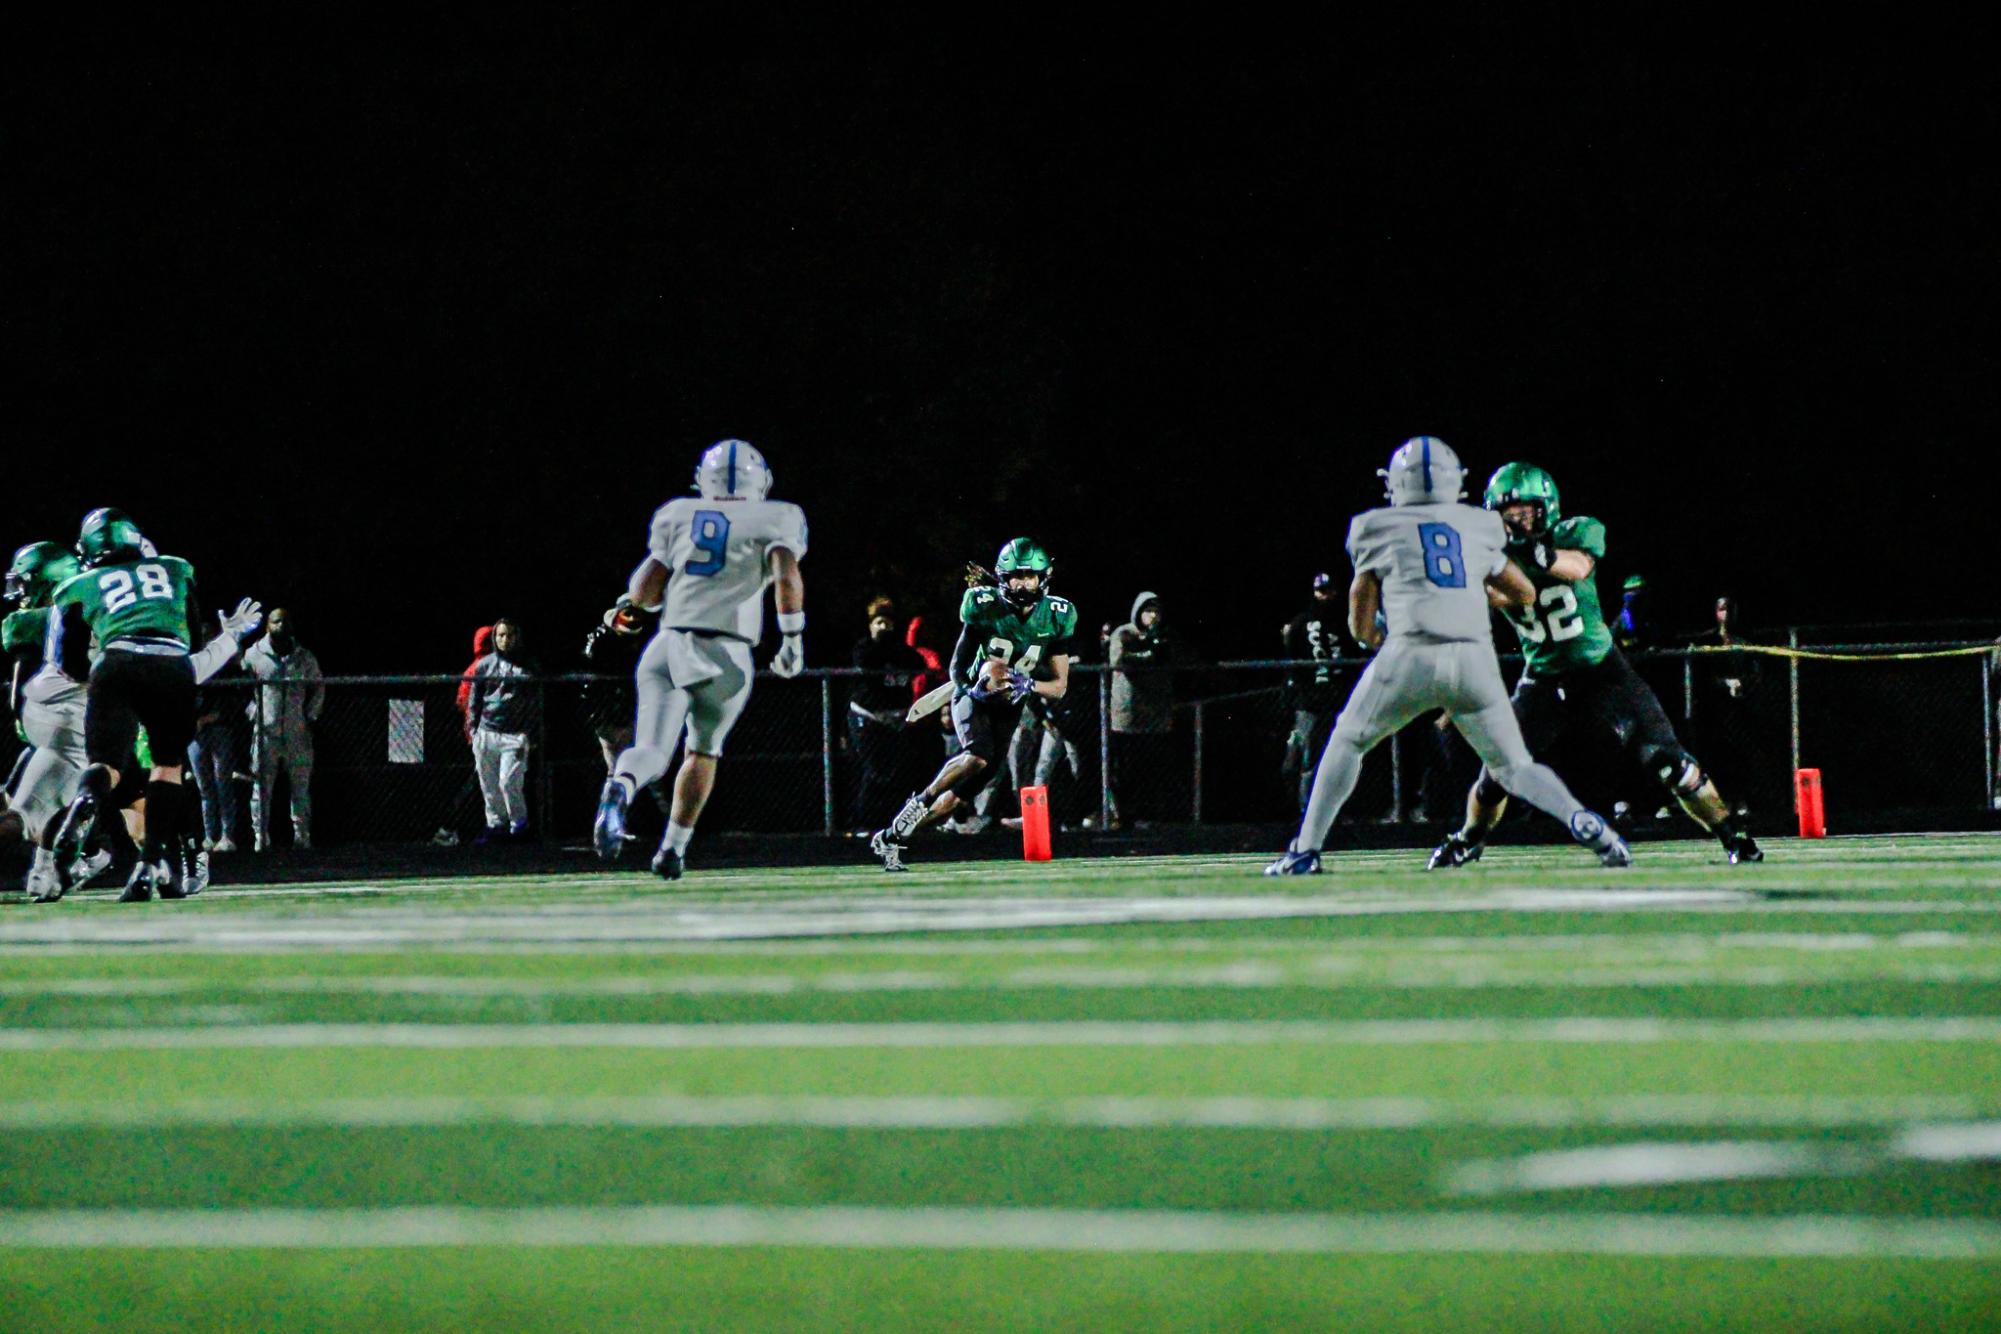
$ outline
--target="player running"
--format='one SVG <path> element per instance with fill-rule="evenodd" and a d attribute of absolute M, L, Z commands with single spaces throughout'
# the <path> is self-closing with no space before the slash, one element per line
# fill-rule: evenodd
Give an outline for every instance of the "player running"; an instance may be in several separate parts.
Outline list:
<path fill-rule="evenodd" d="M 1510 560 L 1534 584 L 1534 600 L 1502 609 L 1517 632 L 1526 661 L 1511 701 L 1526 741 L 1540 753 L 1576 722 L 1618 743 L 1654 777 L 1694 820 L 1717 837 L 1732 864 L 1763 861 L 1761 849 L 1732 813 L 1695 758 L 1683 749 L 1659 700 L 1615 646 L 1595 589 L 1594 571 L 1605 550 L 1605 526 L 1593 517 L 1562 517 L 1558 487 L 1548 471 L 1515 461 L 1494 472 L 1483 501 L 1506 522 Z M 1506 809 L 1507 791 L 1487 768 L 1469 794 L 1466 826 L 1439 845 L 1428 862 L 1431 869 L 1452 868 L 1476 860 Z"/>
<path fill-rule="evenodd" d="M 962 751 L 947 762 L 927 788 L 909 798 L 888 826 L 872 835 L 871 848 L 889 872 L 905 871 L 901 853 L 914 833 L 945 818 L 978 795 L 999 769 L 1000 747 L 1015 735 L 1022 707 L 1032 694 L 1054 702 L 1065 697 L 1078 614 L 1072 602 L 1047 593 L 1054 564 L 1045 549 L 1023 536 L 1004 544 L 994 565 L 997 585 L 968 588 L 959 609 L 962 629 L 951 660 L 951 719 Z"/>
<path fill-rule="evenodd" d="M 699 497 L 672 500 L 653 515 L 648 556 L 631 575 L 626 598 L 645 612 L 660 611 L 659 627 L 639 659 L 635 675 L 637 703 L 634 744 L 620 755 L 603 789 L 594 827 L 594 845 L 601 860 L 615 861 L 622 849 L 627 811 L 636 792 L 663 777 L 685 729 L 686 751 L 676 777 L 668 825 L 652 870 L 667 880 L 680 879 L 697 820 L 713 789 L 724 741 L 749 699 L 754 672 L 751 651 L 762 635 L 762 592 L 772 586 L 782 644 L 769 669 L 782 678 L 802 671 L 805 619 L 800 562 L 807 550 L 807 521 L 799 505 L 768 499 L 773 474 L 760 452 L 743 440 L 723 440 L 705 451 L 694 474 Z"/>
<path fill-rule="evenodd" d="M 1611 868 L 1631 864 L 1627 846 L 1603 818 L 1582 806 L 1552 770 L 1532 760 L 1508 701 L 1492 641 L 1489 600 L 1525 603 L 1534 595 L 1530 581 L 1505 557 L 1505 528 L 1495 514 L 1462 504 L 1464 471 L 1452 449 L 1434 437 L 1416 437 L 1401 444 L 1383 471 L 1390 505 L 1356 516 L 1346 542 L 1357 571 L 1349 589 L 1349 629 L 1358 642 L 1380 650 L 1356 684 L 1322 753 L 1300 831 L 1285 854 L 1265 868 L 1266 875 L 1313 874 L 1321 870 L 1321 848 L 1336 817 L 1355 787 L 1366 752 L 1420 715 L 1441 707 L 1501 784 L 1565 824 L 1573 838 Z M 1387 630 L 1377 625 L 1379 607 Z"/>
<path fill-rule="evenodd" d="M 187 866 L 180 836 L 200 823 L 182 781 L 187 746 L 193 735 L 197 667 L 191 649 L 201 621 L 192 565 L 178 557 L 160 556 L 126 514 L 102 507 L 85 516 L 76 546 L 82 569 L 51 594 L 43 676 L 52 671 L 71 681 L 86 679 L 83 718 L 85 768 L 52 842 L 56 869 L 62 873 L 95 838 L 97 822 L 123 781 L 138 782 L 134 749 L 142 727 L 150 740 L 151 760 L 144 786 L 146 842 L 119 901 L 185 897 L 205 884 L 205 865 Z M 255 625 L 255 605 L 243 603 L 226 639 L 204 655 L 210 675 L 233 655 L 239 637 Z"/>

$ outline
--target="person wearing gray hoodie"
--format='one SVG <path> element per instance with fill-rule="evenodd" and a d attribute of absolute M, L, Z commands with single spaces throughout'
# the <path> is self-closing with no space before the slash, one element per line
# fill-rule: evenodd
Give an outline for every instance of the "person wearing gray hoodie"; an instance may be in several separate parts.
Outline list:
<path fill-rule="evenodd" d="M 1113 772 L 1111 815 L 1114 827 L 1128 817 L 1163 818 L 1167 812 L 1174 709 L 1174 677 L 1165 669 L 1173 658 L 1173 646 L 1163 622 L 1163 605 L 1159 594 L 1145 590 L 1134 599 L 1130 621 L 1113 631 L 1108 642 L 1108 665 L 1112 668 L 1110 707 Z"/>

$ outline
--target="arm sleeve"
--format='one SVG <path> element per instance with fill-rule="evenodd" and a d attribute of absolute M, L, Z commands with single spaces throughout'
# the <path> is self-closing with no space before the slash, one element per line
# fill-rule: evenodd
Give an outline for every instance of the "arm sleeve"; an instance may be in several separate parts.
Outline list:
<path fill-rule="evenodd" d="M 808 525 L 802 509 L 796 505 L 787 505 L 782 512 L 776 525 L 776 531 L 766 544 L 764 556 L 768 562 L 771 550 L 778 548 L 789 550 L 796 559 L 803 559 L 807 551 Z"/>
<path fill-rule="evenodd" d="M 1579 517 L 1564 521 L 1552 535 L 1553 544 L 1559 548 L 1580 550 L 1598 560 L 1603 560 L 1606 550 L 1606 534 L 1604 525 L 1594 518 Z"/>
<path fill-rule="evenodd" d="M 190 663 L 193 668 L 195 684 L 200 685 L 212 678 L 232 661 L 240 651 L 240 647 L 231 635 L 217 634 L 205 645 L 190 655 Z"/>
<path fill-rule="evenodd" d="M 1352 520 L 1346 542 L 1346 549 L 1357 571 L 1375 571 L 1379 576 L 1382 572 L 1379 568 L 1381 552 L 1379 543 L 1374 539 L 1369 521 L 1374 511 L 1355 516 Z"/>
<path fill-rule="evenodd" d="M 967 674 L 979 653 L 980 637 L 973 627 L 969 625 L 963 627 L 953 651 L 950 668 L 952 681 L 962 690 L 966 688 Z"/>

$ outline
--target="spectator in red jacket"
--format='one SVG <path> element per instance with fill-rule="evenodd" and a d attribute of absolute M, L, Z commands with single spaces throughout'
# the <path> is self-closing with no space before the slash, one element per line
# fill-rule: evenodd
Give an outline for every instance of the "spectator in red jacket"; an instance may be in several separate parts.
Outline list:
<path fill-rule="evenodd" d="M 461 788 L 450 804 L 446 818 L 432 838 L 432 842 L 440 846 L 456 846 L 461 840 L 461 829 L 481 795 L 476 771 Z M 494 626 L 488 625 L 477 628 L 473 636 L 474 659 L 463 674 L 456 691 L 455 702 L 461 717 L 461 732 L 470 747 L 474 727 L 470 711 L 473 672 L 482 658 L 491 652 Z"/>

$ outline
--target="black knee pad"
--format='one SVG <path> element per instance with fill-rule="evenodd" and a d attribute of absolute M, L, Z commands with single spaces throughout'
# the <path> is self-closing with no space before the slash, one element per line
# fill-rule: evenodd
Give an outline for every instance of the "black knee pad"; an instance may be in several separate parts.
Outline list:
<path fill-rule="evenodd" d="M 983 756 L 973 755 L 970 757 L 979 761 L 979 767 L 951 787 L 949 791 L 962 803 L 969 803 L 992 782 L 999 767 Z"/>
<path fill-rule="evenodd" d="M 1495 806 L 1508 799 L 1509 794 L 1489 770 L 1483 767 L 1476 782 L 1474 790 L 1477 798 L 1484 806 Z"/>

